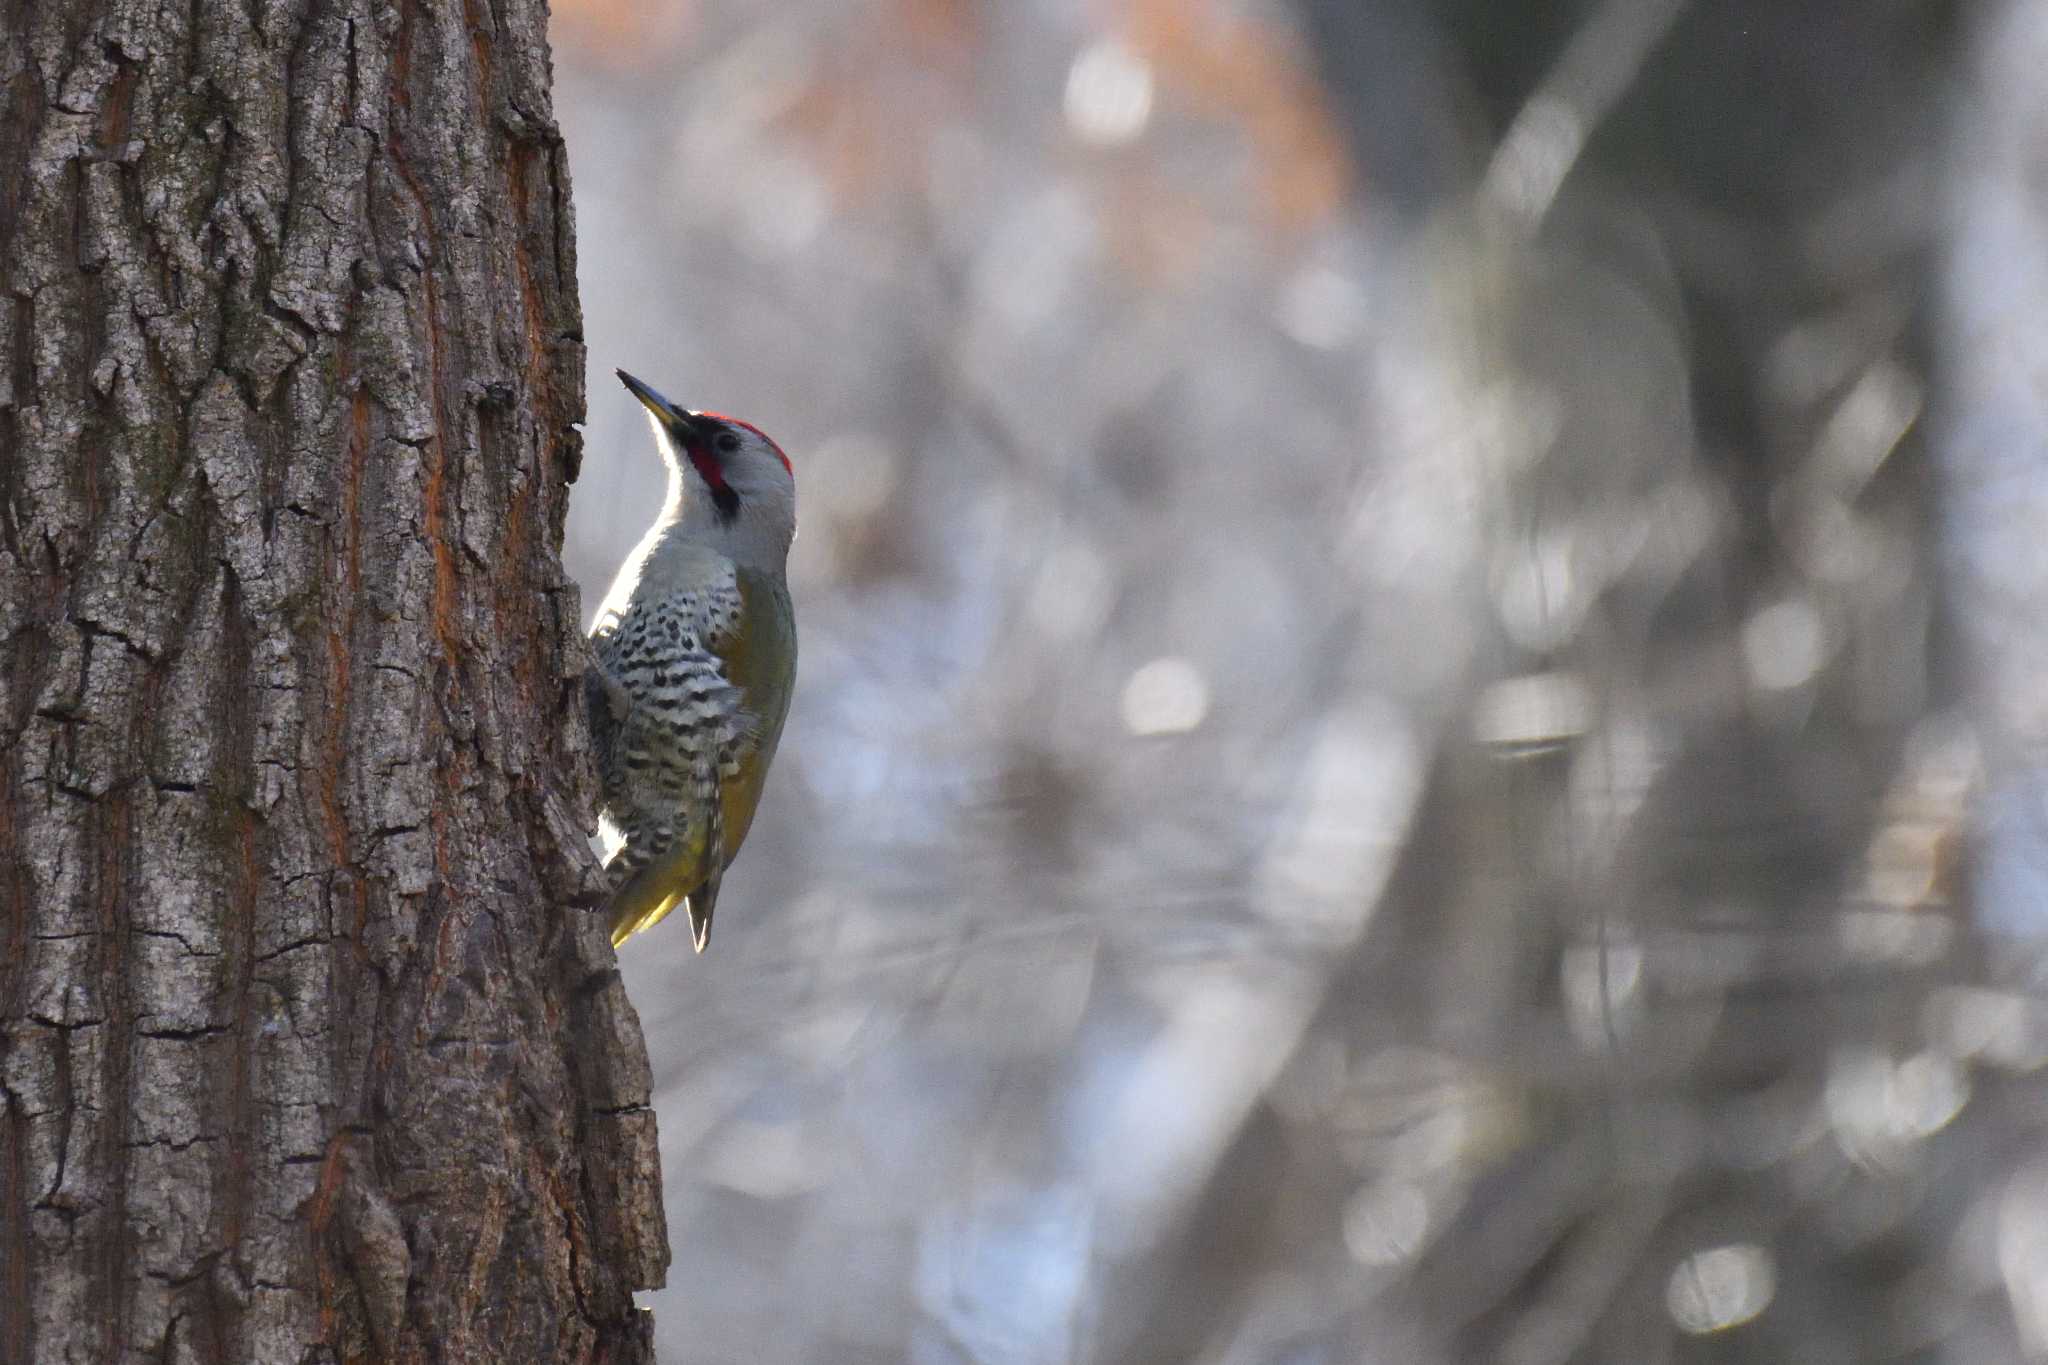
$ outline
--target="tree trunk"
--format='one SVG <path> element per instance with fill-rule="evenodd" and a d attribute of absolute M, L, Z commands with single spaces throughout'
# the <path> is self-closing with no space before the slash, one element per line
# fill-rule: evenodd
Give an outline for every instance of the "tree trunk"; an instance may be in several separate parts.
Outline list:
<path fill-rule="evenodd" d="M 645 1049 L 595 915 L 580 695 L 580 606 L 557 555 L 580 448 L 583 360 L 564 149 L 551 112 L 543 0 L 63 0 L 5 0 L 0 14 L 0 740 L 0 1355 L 5 1362 L 450 1360 L 621 1361 L 652 1358 L 631 1290 L 657 1284 L 667 1259 Z"/>

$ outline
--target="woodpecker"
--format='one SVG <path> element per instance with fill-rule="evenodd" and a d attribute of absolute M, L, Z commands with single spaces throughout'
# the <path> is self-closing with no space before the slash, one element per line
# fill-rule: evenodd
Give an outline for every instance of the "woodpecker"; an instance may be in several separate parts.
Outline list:
<path fill-rule="evenodd" d="M 601 831 L 607 850 L 610 930 L 614 946 L 686 905 L 696 951 L 705 947 L 724 870 L 747 835 L 789 706 L 796 666 L 795 622 L 786 580 L 786 557 L 795 532 L 795 475 L 786 454 L 757 427 L 721 414 L 683 410 L 622 369 L 617 376 L 646 409 L 668 474 L 667 495 L 659 515 L 618 573 L 592 628 L 596 667 L 585 679 L 585 701 L 600 776 Z"/>

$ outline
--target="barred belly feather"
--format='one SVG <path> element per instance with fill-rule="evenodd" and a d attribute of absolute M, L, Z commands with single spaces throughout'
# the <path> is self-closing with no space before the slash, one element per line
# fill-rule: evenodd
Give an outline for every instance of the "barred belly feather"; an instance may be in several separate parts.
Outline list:
<path fill-rule="evenodd" d="M 622 616 L 599 623 L 593 639 L 601 674 L 602 704 L 592 710 L 612 723 L 597 741 L 605 840 L 610 847 L 611 931 L 615 943 L 655 924 L 685 902 L 699 947 L 706 940 L 727 853 L 720 788 L 741 772 L 756 735 L 739 688 L 730 680 L 720 646 L 732 644 L 741 604 L 736 577 L 728 564 L 722 576 L 701 588 L 637 600 Z"/>

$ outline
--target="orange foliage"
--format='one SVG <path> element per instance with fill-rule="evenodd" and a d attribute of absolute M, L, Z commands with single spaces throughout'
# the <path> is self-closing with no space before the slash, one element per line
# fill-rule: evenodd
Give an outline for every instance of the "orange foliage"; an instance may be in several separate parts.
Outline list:
<path fill-rule="evenodd" d="M 1196 111 L 1242 125 L 1252 142 L 1274 228 L 1291 232 L 1311 231 L 1341 206 L 1349 185 L 1349 165 L 1341 138 L 1323 102 L 1320 85 L 1268 27 L 1220 14 L 1212 0 L 1126 0 L 1130 46 L 1153 62 L 1157 84 Z"/>
<path fill-rule="evenodd" d="M 1197 271 L 1214 236 L 1215 218 L 1199 197 L 1144 169 L 1132 169 L 1109 179 L 1106 188 L 1109 209 L 1103 216 L 1107 249 L 1118 266 L 1144 289 L 1169 290 Z"/>
<path fill-rule="evenodd" d="M 827 57 L 805 73 L 805 87 L 775 118 L 775 127 L 824 178 L 836 204 L 886 204 L 898 196 L 922 199 L 932 136 L 950 124 L 971 121 L 982 46 L 987 41 L 976 0 L 864 0 L 833 19 Z M 1267 229 L 1290 236 L 1314 231 L 1340 209 L 1349 188 L 1349 163 L 1314 76 L 1272 25 L 1224 13 L 1215 0 L 1109 0 L 1112 26 L 1130 48 L 1151 63 L 1162 107 L 1207 122 L 1249 143 L 1257 183 L 1253 213 Z M 1148 165 L 1141 151 L 1089 156 L 1075 169 L 1085 177 L 1101 172 L 1110 249 L 1125 266 L 1158 287 L 1194 268 L 1215 227 L 1213 187 L 1189 186 Z M 556 0 L 556 39 L 615 69 L 643 69 L 677 57 L 704 17 L 694 0 Z"/>
<path fill-rule="evenodd" d="M 617 69 L 646 70 L 671 58 L 696 30 L 699 10 L 694 0 L 553 0 L 550 34 L 554 43 L 583 60 Z"/>
<path fill-rule="evenodd" d="M 887 0 L 883 16 L 854 22 L 851 34 L 779 121 L 780 128 L 805 149 L 809 161 L 826 179 L 837 202 L 919 191 L 924 179 L 929 136 L 945 124 L 970 84 L 981 33 L 970 0 Z"/>
<path fill-rule="evenodd" d="M 891 0 L 896 22 L 884 27 L 893 31 L 912 56 L 925 61 L 935 60 L 952 64 L 973 50 L 981 35 L 976 21 L 977 7 L 969 0 Z"/>

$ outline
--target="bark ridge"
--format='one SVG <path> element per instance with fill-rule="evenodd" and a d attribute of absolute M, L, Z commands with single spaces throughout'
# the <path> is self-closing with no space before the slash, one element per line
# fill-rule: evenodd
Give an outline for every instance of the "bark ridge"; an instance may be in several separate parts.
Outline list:
<path fill-rule="evenodd" d="M 564 512 L 579 460 L 584 362 L 565 151 L 553 118 L 542 0 L 8 1 L 0 10 L 0 830 L 0 1361 L 645 1360 L 652 1348 L 631 1291 L 658 1283 L 668 1263 L 645 1048 L 594 914 L 578 595 L 558 562 Z"/>

